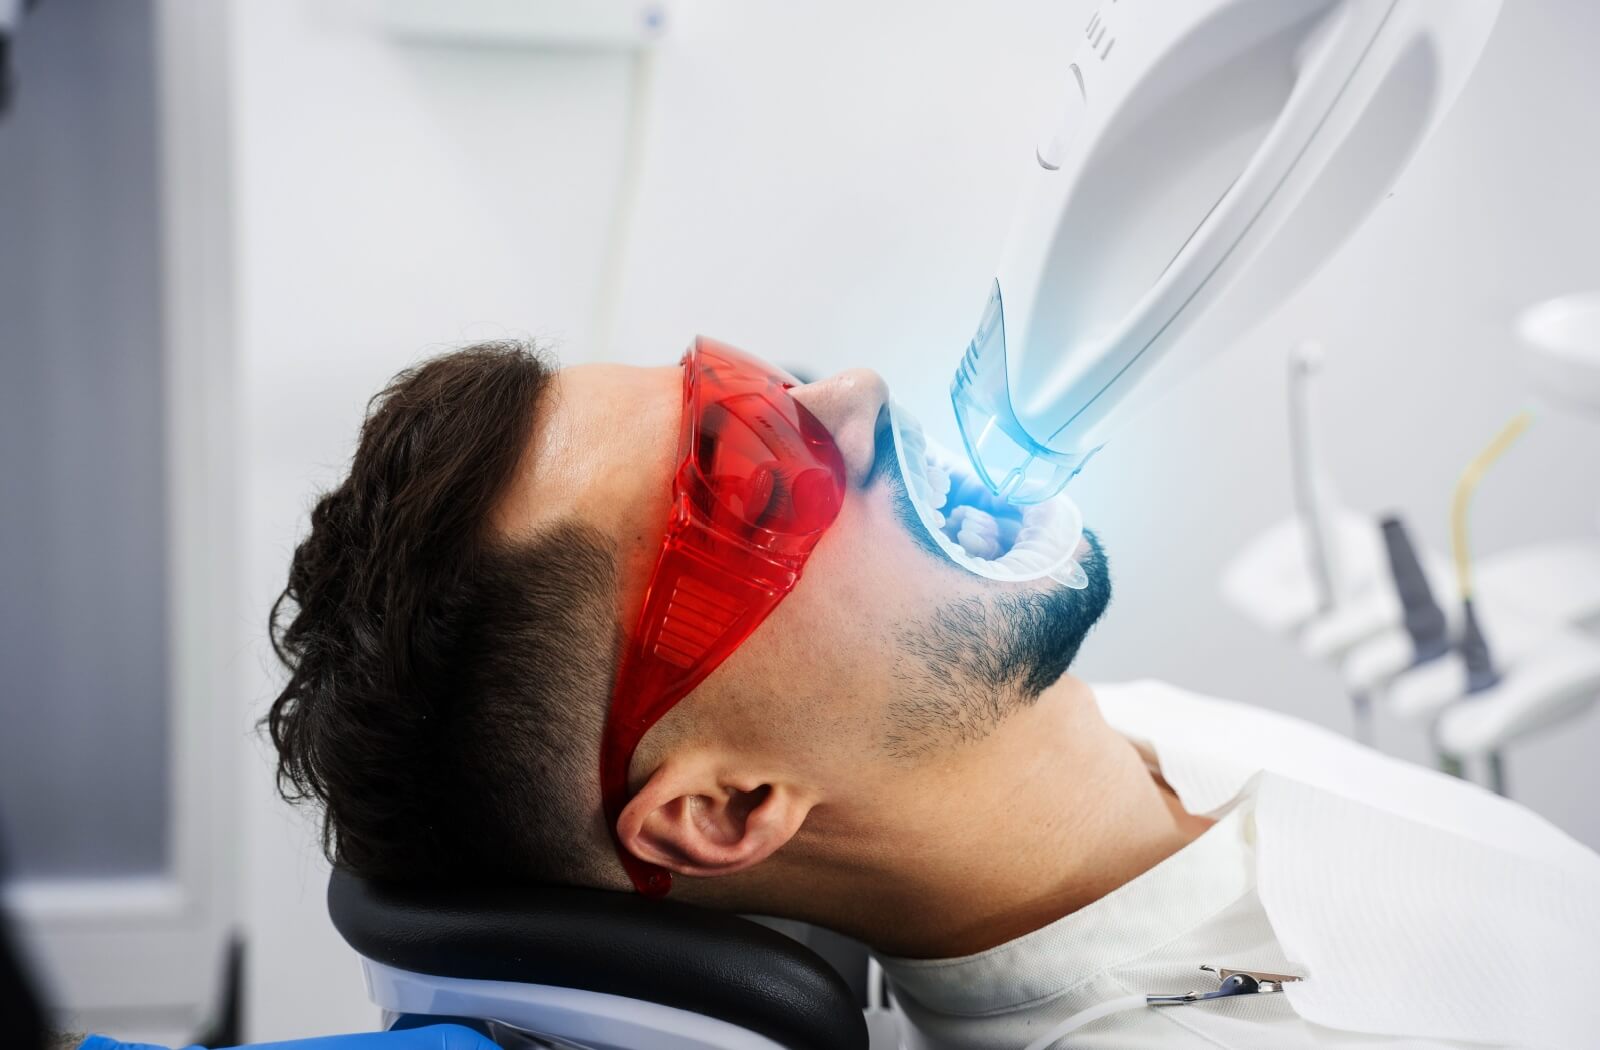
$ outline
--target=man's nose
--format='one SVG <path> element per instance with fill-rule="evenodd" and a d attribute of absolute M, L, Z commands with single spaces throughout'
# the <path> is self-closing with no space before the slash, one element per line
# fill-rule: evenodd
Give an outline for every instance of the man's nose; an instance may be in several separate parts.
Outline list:
<path fill-rule="evenodd" d="M 876 432 L 880 415 L 888 401 L 888 388 L 883 378 L 871 369 L 851 369 L 840 372 L 820 381 L 793 388 L 792 395 L 817 417 L 832 436 L 842 455 L 850 485 L 863 484 L 870 473 L 876 454 Z"/>

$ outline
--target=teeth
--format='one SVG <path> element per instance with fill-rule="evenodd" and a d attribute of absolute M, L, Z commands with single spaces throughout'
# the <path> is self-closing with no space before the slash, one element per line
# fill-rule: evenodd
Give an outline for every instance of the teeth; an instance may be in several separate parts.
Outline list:
<path fill-rule="evenodd" d="M 1030 549 L 1014 550 L 1003 559 L 1007 566 L 1019 571 L 1034 573 L 1042 573 L 1050 568 L 1053 559 L 1048 552 Z"/>
<path fill-rule="evenodd" d="M 948 472 L 929 458 L 924 461 L 927 482 L 931 490 L 930 505 L 936 508 L 942 508 L 947 500 L 951 486 L 951 480 Z"/>
<path fill-rule="evenodd" d="M 1080 515 L 1070 499 L 1064 496 L 1020 509 L 1020 520 L 1007 513 L 998 518 L 973 503 L 992 501 L 983 483 L 960 467 L 938 446 L 930 444 L 917 421 L 897 405 L 891 406 L 890 418 L 901 461 L 901 469 L 919 517 L 936 543 L 952 560 L 978 575 L 997 580 L 1022 582 L 1049 577 L 1071 587 L 1084 587 L 1088 579 L 1072 557 L 1082 536 Z"/>
<path fill-rule="evenodd" d="M 999 545 L 994 539 L 978 536 L 969 530 L 961 532 L 957 539 L 963 550 L 970 555 L 976 558 L 987 559 L 995 559 L 999 554 Z"/>
<path fill-rule="evenodd" d="M 959 505 L 951 509 L 947 517 L 947 525 L 946 532 L 952 539 L 966 522 L 969 516 L 974 513 L 976 509 L 966 505 Z"/>
<path fill-rule="evenodd" d="M 963 523 L 963 529 L 972 529 L 992 538 L 998 536 L 999 526 L 994 517 L 984 510 L 974 507 L 965 507 L 966 513 Z"/>
<path fill-rule="evenodd" d="M 1020 534 L 1021 523 L 1010 519 L 1003 519 L 998 522 L 998 541 L 1002 549 L 1008 550 L 1013 549 Z"/>
<path fill-rule="evenodd" d="M 911 471 L 906 479 L 909 483 L 913 491 L 914 497 L 930 507 L 937 507 L 942 505 L 942 501 L 936 502 L 931 498 L 930 485 L 926 478 L 920 473 L 916 471 Z"/>
<path fill-rule="evenodd" d="M 952 519 L 957 512 L 965 511 L 960 520 L 955 539 L 968 554 L 979 558 L 994 559 L 1001 550 L 999 540 L 1000 526 L 992 516 L 978 508 L 959 506 L 952 513 Z"/>

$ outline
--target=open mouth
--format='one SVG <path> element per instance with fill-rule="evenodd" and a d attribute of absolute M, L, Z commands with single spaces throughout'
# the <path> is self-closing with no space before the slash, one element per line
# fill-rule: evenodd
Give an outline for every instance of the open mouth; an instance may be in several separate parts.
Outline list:
<path fill-rule="evenodd" d="M 969 467 L 928 438 L 915 418 L 901 404 L 890 402 L 889 417 L 898 463 L 912 508 L 936 547 L 957 564 L 987 579 L 1020 583 L 1049 577 L 1071 588 L 1087 587 L 1088 579 L 1078 560 L 1081 555 L 1083 534 L 1081 512 L 1064 493 L 1041 503 L 1018 508 L 994 495 Z"/>

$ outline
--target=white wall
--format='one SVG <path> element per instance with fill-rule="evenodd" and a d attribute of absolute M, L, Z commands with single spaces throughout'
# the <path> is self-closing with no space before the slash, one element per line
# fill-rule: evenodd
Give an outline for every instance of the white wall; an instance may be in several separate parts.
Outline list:
<path fill-rule="evenodd" d="M 1086 649 L 1083 670 L 1104 678 L 1155 675 L 1342 726 L 1345 711 L 1333 680 L 1237 619 L 1216 598 L 1217 570 L 1242 541 L 1288 508 L 1280 349 L 1305 333 L 1323 337 L 1333 356 L 1322 393 L 1329 465 L 1355 507 L 1402 510 L 1437 545 L 1455 471 L 1525 395 L 1509 359 L 1509 317 L 1521 304 L 1561 290 L 1600 286 L 1600 210 L 1591 191 L 1600 153 L 1589 127 L 1600 76 L 1586 66 L 1600 11 L 1583 0 L 1510 3 L 1476 81 L 1392 199 L 1306 294 L 1152 416 L 1120 436 L 1079 483 L 1078 498 L 1112 552 L 1120 592 L 1111 616 Z M 623 58 L 399 46 L 371 35 L 355 2 L 236 2 L 237 132 L 247 605 L 240 616 L 263 621 L 315 487 L 333 481 L 348 456 L 363 402 L 396 368 L 441 345 L 510 331 L 559 336 L 567 361 L 597 356 L 593 320 L 621 149 L 629 74 Z M 670 362 L 696 331 L 718 335 L 775 359 L 823 370 L 869 362 L 904 396 L 931 414 L 981 306 L 1011 208 L 1010 193 L 1051 106 L 1038 85 L 1055 83 L 1092 4 L 1020 0 L 935 6 L 911 0 L 682 0 L 657 62 L 648 147 L 608 357 Z M 241 771 L 248 807 L 253 1039 L 361 1028 L 372 1021 L 349 955 L 327 925 L 307 826 L 270 797 L 265 758 Z M 1600 428 L 1549 412 L 1483 491 L 1477 521 L 1480 550 L 1592 529 L 1600 492 Z M 1596 786 L 1587 758 L 1600 743 L 1600 718 L 1519 750 L 1511 767 L 1519 795 L 1592 843 L 1600 843 L 1600 818 L 1581 804 Z M 274 683 L 262 646 L 245 683 L 259 710 Z M 1420 756 L 1422 743 L 1401 727 L 1383 727 L 1396 748 Z"/>

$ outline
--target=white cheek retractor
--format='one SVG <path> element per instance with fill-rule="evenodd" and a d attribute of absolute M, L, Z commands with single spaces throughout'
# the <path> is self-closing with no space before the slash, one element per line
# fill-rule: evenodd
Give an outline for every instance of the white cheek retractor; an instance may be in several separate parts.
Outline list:
<path fill-rule="evenodd" d="M 1017 506 L 996 498 L 970 468 L 928 438 L 915 418 L 901 404 L 890 402 L 889 419 L 900 471 L 915 514 L 938 548 L 955 563 L 984 578 L 1005 582 L 1025 582 L 1049 578 L 1077 590 L 1087 586 L 1087 576 L 1076 560 L 1083 534 L 1081 513 L 1071 499 L 1062 493 L 1037 504 Z"/>

